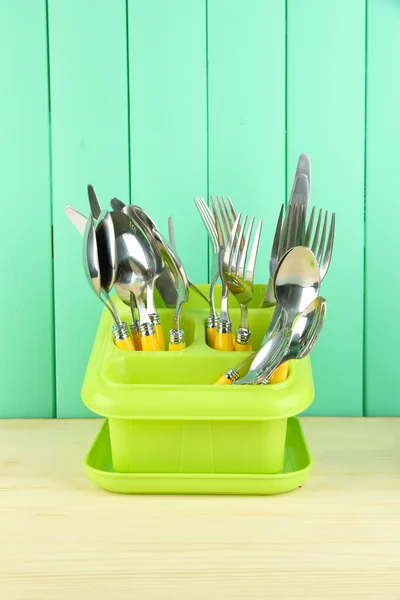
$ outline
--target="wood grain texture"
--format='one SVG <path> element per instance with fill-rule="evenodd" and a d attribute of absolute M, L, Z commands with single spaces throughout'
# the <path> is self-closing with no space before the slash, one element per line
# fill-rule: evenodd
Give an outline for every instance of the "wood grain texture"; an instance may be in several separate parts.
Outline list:
<path fill-rule="evenodd" d="M 400 5 L 390 1 L 368 0 L 367 74 L 367 112 L 366 133 L 367 137 L 366 214 L 366 281 L 365 296 L 366 300 L 365 401 L 367 415 L 400 415 L 400 410 L 397 354 L 394 350 L 397 336 L 397 320 L 390 309 L 381 311 L 378 318 L 377 306 L 382 303 L 382 284 L 387 281 L 391 305 L 397 306 L 400 300 L 400 281 L 397 270 L 393 268 L 400 250 L 400 239 L 398 233 L 399 212 L 397 196 L 400 158 L 400 123 L 398 117 L 398 109 L 400 105 L 400 82 L 397 74 L 400 48 Z"/>
<path fill-rule="evenodd" d="M 102 0 L 95 2 L 91 0 L 49 0 L 51 108 L 52 116 L 53 203 L 55 248 L 55 311 L 57 390 L 57 417 L 86 416 L 90 414 L 80 399 L 80 389 L 101 311 L 103 307 L 86 281 L 82 264 L 82 240 L 63 212 L 65 205 L 71 205 L 88 215 L 87 184 L 91 183 L 97 191 L 101 203 L 106 207 L 113 195 L 129 202 L 129 157 L 127 63 L 125 3 Z"/>
<path fill-rule="evenodd" d="M 3 600 L 45 600 L 79 598 L 83 600 L 118 600 L 132 595 L 141 599 L 212 599 L 285 598 L 292 599 L 369 598 L 398 599 L 400 586 L 400 419 L 331 419 L 303 418 L 303 424 L 313 459 L 312 475 L 302 488 L 285 495 L 272 497 L 126 496 L 109 493 L 95 487 L 84 474 L 83 460 L 100 426 L 99 420 L 0 421 L 0 476 L 1 480 L 0 559 L 0 587 Z"/>
<path fill-rule="evenodd" d="M 178 253 L 191 279 L 198 282 L 207 282 L 207 241 L 205 229 L 201 225 L 193 199 L 198 196 L 207 194 L 207 109 L 206 84 L 206 0 L 171 0 L 167 2 L 143 2 L 134 0 L 129 3 L 129 49 L 131 172 L 131 199 L 150 213 L 163 233 L 168 236 L 167 221 L 169 216 L 173 216 Z"/>
<path fill-rule="evenodd" d="M 273 2 L 262 0 L 251 0 L 245 3 L 238 0 L 208 0 L 208 44 L 209 154 L 209 195 L 230 196 L 237 210 L 264 220 L 255 278 L 256 282 L 266 282 L 269 276 L 268 263 L 276 223 L 281 205 L 285 200 L 285 1 L 281 0 Z"/>
<path fill-rule="evenodd" d="M 18 0 L 14 2 L 0 2 L 0 67 L 2 91 L 0 99 L 0 182 L 2 215 L 1 220 L 0 251 L 2 270 L 2 292 L 0 296 L 0 327 L 1 331 L 0 354 L 0 417 L 54 417 L 53 305 L 49 139 L 49 117 L 47 59 L 46 7 L 45 0 L 33 0 L 28 3 Z"/>
<path fill-rule="evenodd" d="M 364 220 L 364 113 L 365 91 L 365 1 L 359 0 L 349 3 L 344 0 L 332 3 L 309 0 L 300 3 L 293 0 L 288 0 L 287 113 L 288 147 L 288 185 L 292 183 L 298 156 L 302 151 L 310 154 L 312 170 L 312 184 L 310 205 L 336 212 L 335 246 L 330 270 L 322 285 L 321 294 L 327 298 L 328 310 L 324 330 L 312 356 L 317 398 L 308 412 L 314 415 L 363 415 L 363 364 Z"/>

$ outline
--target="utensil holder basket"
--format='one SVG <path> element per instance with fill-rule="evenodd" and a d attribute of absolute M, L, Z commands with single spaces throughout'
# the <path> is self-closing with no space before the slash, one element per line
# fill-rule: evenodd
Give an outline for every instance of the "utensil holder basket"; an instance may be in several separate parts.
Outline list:
<path fill-rule="evenodd" d="M 205 322 L 209 312 L 203 300 L 192 291 L 183 312 L 182 325 L 186 333 L 186 350 L 171 352 L 127 352 L 114 346 L 111 335 L 111 318 L 107 310 L 103 312 L 88 364 L 82 388 L 82 399 L 88 408 L 107 419 L 103 443 L 109 445 L 111 481 L 126 480 L 151 480 L 152 485 L 117 489 L 119 485 L 106 485 L 97 479 L 96 483 L 113 491 L 191 493 L 236 493 L 235 486 L 226 486 L 228 491 L 220 490 L 220 480 L 231 481 L 232 477 L 274 480 L 287 474 L 288 439 L 297 427 L 301 436 L 301 427 L 292 425 L 289 437 L 288 423 L 311 404 L 315 394 L 309 358 L 291 362 L 287 379 L 280 384 L 260 386 L 222 386 L 213 384 L 228 368 L 237 366 L 249 353 L 216 351 L 206 345 Z M 258 285 L 249 310 L 254 349 L 258 348 L 274 309 L 259 309 L 264 286 Z M 161 299 L 156 298 L 166 341 L 173 322 L 173 309 L 163 308 Z M 234 330 L 238 326 L 240 312 L 233 301 L 230 313 Z M 117 299 L 116 304 L 124 321 L 131 321 L 129 309 Z M 92 460 L 95 453 L 98 464 L 102 453 L 93 449 L 87 470 L 91 477 L 96 470 Z M 179 482 L 178 490 L 174 485 L 154 487 L 154 483 L 174 479 Z M 237 493 L 269 493 L 253 491 L 251 484 Z M 206 490 L 194 484 L 206 479 L 209 483 Z M 199 286 L 207 295 L 208 285 Z M 309 461 L 303 460 L 303 467 L 309 466 Z"/>

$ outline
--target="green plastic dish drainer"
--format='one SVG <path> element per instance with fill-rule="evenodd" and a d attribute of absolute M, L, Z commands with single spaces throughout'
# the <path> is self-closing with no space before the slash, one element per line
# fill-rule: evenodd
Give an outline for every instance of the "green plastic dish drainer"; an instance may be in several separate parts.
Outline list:
<path fill-rule="evenodd" d="M 82 389 L 82 399 L 88 408 L 107 419 L 86 460 L 87 473 L 96 484 L 108 490 L 124 493 L 185 493 L 268 494 L 285 492 L 302 484 L 308 476 L 310 459 L 299 422 L 295 417 L 310 405 L 315 394 L 309 358 L 291 362 L 287 380 L 276 385 L 258 386 L 218 386 L 213 384 L 228 368 L 237 366 L 249 353 L 215 351 L 207 345 L 205 339 L 205 321 L 209 311 L 201 298 L 191 291 L 190 298 L 184 309 L 182 325 L 186 333 L 186 350 L 174 352 L 129 352 L 116 348 L 111 337 L 111 318 L 107 310 L 103 312 L 89 361 Z M 258 285 L 250 307 L 249 316 L 254 348 L 259 346 L 274 309 L 258 309 L 265 286 Z M 156 298 L 166 340 L 173 321 L 173 309 L 162 308 L 162 301 Z M 230 316 L 235 329 L 238 325 L 241 312 L 232 298 Z M 129 308 L 116 299 L 122 319 L 130 321 Z M 208 285 L 198 286 L 207 294 Z"/>

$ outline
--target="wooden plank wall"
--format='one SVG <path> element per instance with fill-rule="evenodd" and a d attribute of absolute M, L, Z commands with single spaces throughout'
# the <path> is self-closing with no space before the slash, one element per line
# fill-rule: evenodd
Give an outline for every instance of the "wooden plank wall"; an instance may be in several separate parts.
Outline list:
<path fill-rule="evenodd" d="M 328 2 L 288 0 L 287 103 L 287 121 L 288 141 L 287 154 L 289 183 L 292 179 L 298 155 L 302 152 L 310 153 L 312 169 L 312 183 L 310 204 L 337 213 L 335 245 L 331 267 L 321 289 L 321 294 L 327 298 L 328 308 L 326 325 L 313 355 L 313 366 L 317 393 L 315 401 L 308 412 L 315 415 L 325 414 L 355 416 L 363 415 L 363 347 L 364 325 L 363 306 L 364 284 L 364 109 L 365 87 L 365 0 Z"/>
<path fill-rule="evenodd" d="M 53 201 L 55 245 L 55 316 L 57 415 L 63 417 L 90 415 L 80 398 L 80 390 L 102 305 L 86 282 L 82 266 L 82 246 L 79 234 L 75 231 L 63 212 L 65 205 L 71 205 L 87 214 L 88 204 L 86 187 L 88 183 L 93 184 L 98 193 L 100 201 L 108 205 L 111 198 L 117 196 L 125 200 L 129 198 L 129 149 L 126 36 L 126 11 L 124 3 L 107 0 L 73 0 L 67 1 L 49 0 L 49 30 L 52 145 Z"/>
<path fill-rule="evenodd" d="M 337 232 L 332 267 L 321 291 L 328 300 L 327 326 L 312 357 L 317 396 L 308 413 L 319 415 L 399 415 L 394 346 L 396 321 L 389 309 L 378 309 L 383 280 L 390 282 L 390 297 L 395 303 L 400 289 L 392 275 L 398 242 L 396 215 L 392 213 L 397 192 L 399 84 L 394 74 L 399 49 L 400 6 L 388 0 L 339 0 L 335 4 L 292 0 L 181 0 L 145 2 L 137 0 L 34 0 L 0 4 L 0 62 L 4 93 L 0 99 L 2 232 L 0 243 L 6 286 L 0 300 L 2 335 L 0 349 L 0 417 L 78 417 L 90 415 L 80 400 L 80 389 L 102 306 L 86 283 L 81 264 L 81 239 L 62 211 L 68 203 L 87 214 L 86 184 L 93 183 L 104 206 L 114 196 L 144 204 L 165 229 L 168 216 L 174 216 L 179 250 L 192 280 L 207 280 L 207 236 L 193 204 L 194 196 L 229 195 L 239 208 L 265 220 L 260 256 L 268 256 L 279 205 L 288 198 L 299 153 L 309 152 L 312 163 L 312 204 L 337 213 Z M 267 264 L 255 272 L 258 283 L 267 279 Z"/>
<path fill-rule="evenodd" d="M 46 16 L 46 6 L 43 0 L 32 0 L 28 3 L 17 0 L 13 2 L 0 2 L 0 68 L 2 88 L 0 99 L 0 180 L 2 217 L 1 221 L 0 250 L 3 278 L 3 284 L 0 296 L 0 417 L 55 417 L 54 371 L 53 269 L 51 239 L 52 216 L 50 174 L 48 78 Z"/>
<path fill-rule="evenodd" d="M 367 27 L 367 56 L 366 167 L 366 276 L 365 298 L 366 302 L 365 387 L 365 411 L 367 415 L 391 416 L 400 414 L 400 405 L 396 345 L 398 321 L 396 312 L 400 299 L 400 279 L 397 269 L 397 258 L 400 247 L 400 237 L 398 233 L 398 184 L 400 157 L 400 122 L 398 112 L 400 104 L 400 81 L 397 76 L 400 47 L 400 5 L 388 0 L 368 0 Z"/>

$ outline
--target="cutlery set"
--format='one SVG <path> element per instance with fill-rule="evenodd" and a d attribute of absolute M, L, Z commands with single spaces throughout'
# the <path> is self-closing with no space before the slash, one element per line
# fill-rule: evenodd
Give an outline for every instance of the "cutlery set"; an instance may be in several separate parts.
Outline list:
<path fill-rule="evenodd" d="M 230 198 L 211 197 L 209 205 L 201 196 L 194 201 L 208 234 L 210 243 L 210 285 L 208 297 L 190 280 L 178 255 L 172 216 L 168 221 L 168 240 L 162 233 L 150 215 L 138 206 L 125 204 L 115 197 L 111 201 L 109 210 L 102 210 L 94 186 L 88 185 L 89 213 L 88 218 L 69 205 L 64 211 L 83 238 L 83 266 L 89 284 L 112 316 L 112 334 L 115 346 L 126 351 L 166 351 L 161 320 L 155 302 L 156 288 L 167 308 L 174 309 L 174 320 L 168 336 L 168 351 L 181 351 L 187 347 L 182 312 L 191 292 L 198 294 L 209 308 L 209 315 L 205 323 L 205 336 L 208 346 L 218 351 L 248 353 L 238 366 L 230 368 L 218 379 L 217 384 L 248 385 L 274 384 L 286 380 L 290 361 L 303 358 L 312 351 L 322 331 L 326 314 L 326 301 L 320 294 L 321 284 L 329 268 L 334 244 L 335 214 L 313 208 L 308 218 L 311 177 L 309 156 L 303 153 L 299 158 L 287 210 L 281 206 L 272 243 L 267 283 L 260 307 L 274 309 L 266 312 L 265 332 L 259 349 L 253 350 L 250 303 L 254 298 L 254 278 L 263 221 L 237 210 Z M 113 289 L 122 302 L 130 308 L 132 320 L 130 324 L 122 320 L 111 293 Z M 235 299 L 240 310 L 240 326 L 233 332 L 230 314 L 230 297 Z M 216 293 L 217 282 L 221 284 L 221 301 L 217 310 Z"/>

